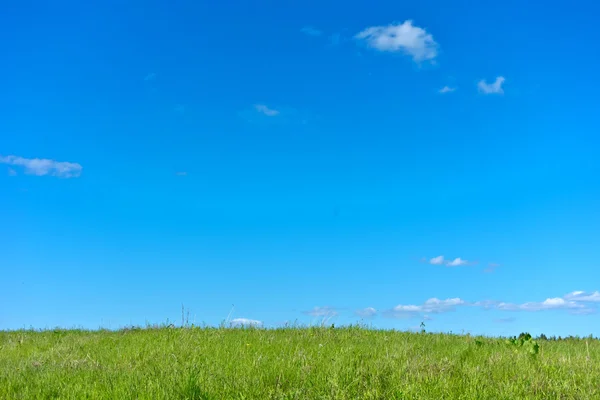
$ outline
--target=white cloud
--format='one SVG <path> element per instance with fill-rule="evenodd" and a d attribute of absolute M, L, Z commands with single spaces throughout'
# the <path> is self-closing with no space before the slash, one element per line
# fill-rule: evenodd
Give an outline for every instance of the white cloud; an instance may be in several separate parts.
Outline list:
<path fill-rule="evenodd" d="M 29 159 L 12 155 L 7 156 L 0 156 L 0 163 L 16 166 L 23 167 L 26 174 L 40 176 L 49 175 L 64 178 L 71 178 L 80 176 L 83 168 L 79 163 L 61 162 L 49 159 L 38 159 L 40 158 Z"/>
<path fill-rule="evenodd" d="M 467 305 L 467 303 L 463 300 L 459 298 L 450 298 L 445 300 L 441 300 L 436 298 L 431 298 L 420 305 L 398 305 L 392 309 L 392 316 L 414 315 L 424 313 L 435 314 L 454 311 L 457 306 Z"/>
<path fill-rule="evenodd" d="M 579 302 L 600 302 L 600 291 L 596 291 L 589 293 L 582 291 L 575 291 L 563 296 L 567 300 Z"/>
<path fill-rule="evenodd" d="M 443 257 L 445 256 L 440 255 L 429 260 L 429 263 L 433 265 L 445 265 L 451 267 L 457 266 L 468 265 L 469 263 L 468 261 L 463 259 L 459 257 L 452 260 L 447 260 Z"/>
<path fill-rule="evenodd" d="M 401 52 L 411 56 L 415 62 L 436 59 L 438 45 L 430 34 L 424 29 L 413 25 L 412 20 L 407 20 L 401 24 L 392 24 L 385 26 L 375 26 L 367 28 L 354 36 L 357 39 L 363 41 L 370 47 L 383 52 Z"/>
<path fill-rule="evenodd" d="M 581 309 L 586 307 L 574 301 L 566 300 L 563 298 L 558 297 L 556 298 L 549 298 L 541 302 L 529 302 L 521 304 L 507 303 L 501 302 L 496 305 L 496 308 L 500 310 L 511 311 L 539 311 L 546 310 L 569 309 Z"/>
<path fill-rule="evenodd" d="M 595 314 L 598 310 L 597 304 L 589 304 L 592 303 L 600 303 L 600 291 L 590 292 L 576 291 L 568 294 L 563 297 L 547 298 L 545 301 L 537 302 L 513 303 L 490 300 L 486 300 L 473 302 L 468 302 L 459 298 L 449 298 L 445 300 L 441 300 L 437 298 L 432 298 L 419 305 L 398 305 L 392 309 L 384 311 L 383 315 L 396 318 L 408 318 L 420 316 L 428 319 L 428 314 L 437 314 L 455 311 L 457 307 L 474 307 L 487 310 L 535 312 L 553 310 L 567 310 L 570 314 L 583 315 Z M 497 321 L 500 322 L 508 322 L 513 320 L 506 318 L 505 321 Z"/>
<path fill-rule="evenodd" d="M 460 258 L 455 258 L 455 259 L 446 263 L 447 266 L 458 266 L 467 265 L 469 261 L 465 260 L 464 260 L 459 257 Z"/>
<path fill-rule="evenodd" d="M 469 304 L 476 307 L 480 307 L 486 310 L 488 310 L 492 308 L 494 308 L 501 302 L 490 300 L 482 300 L 484 301 L 479 301 Z"/>
<path fill-rule="evenodd" d="M 330 317 L 337 316 L 338 314 L 337 310 L 335 308 L 327 306 L 323 306 L 325 307 L 314 307 L 312 310 L 305 312 L 305 314 L 316 317 Z"/>
<path fill-rule="evenodd" d="M 144 80 L 146 81 L 150 81 L 156 79 L 157 75 L 156 73 L 149 73 L 145 76 Z"/>
<path fill-rule="evenodd" d="M 176 172 L 176 175 L 179 176 L 187 176 L 187 172 L 185 171 L 179 171 L 181 172 Z"/>
<path fill-rule="evenodd" d="M 376 314 L 377 316 L 377 311 L 375 308 L 371 307 L 367 307 L 367 308 L 357 310 L 355 313 L 356 313 L 356 315 L 362 318 L 370 318 L 375 316 Z"/>
<path fill-rule="evenodd" d="M 440 265 L 444 264 L 445 261 L 444 256 L 441 255 L 430 259 L 430 264 L 435 265 Z"/>
<path fill-rule="evenodd" d="M 448 93 L 454 92 L 456 89 L 457 88 L 452 88 L 448 86 L 444 86 L 443 88 L 439 90 L 439 93 L 443 94 Z"/>
<path fill-rule="evenodd" d="M 8 170 L 8 175 L 11 176 L 16 176 L 17 174 L 17 173 L 14 169 L 10 168 Z"/>
<path fill-rule="evenodd" d="M 272 109 L 262 104 L 258 104 L 254 106 L 254 107 L 256 111 L 270 117 L 276 116 L 280 114 L 280 112 L 274 109 Z"/>
<path fill-rule="evenodd" d="M 242 326 L 251 326 L 255 327 L 263 325 L 262 321 L 244 318 L 237 318 L 230 321 L 230 325 L 239 327 Z"/>
<path fill-rule="evenodd" d="M 312 36 L 321 36 L 322 34 L 323 33 L 319 30 L 311 26 L 306 26 L 301 29 L 301 32 L 307 35 Z"/>
<path fill-rule="evenodd" d="M 498 76 L 494 82 L 489 84 L 483 79 L 478 82 L 478 88 L 481 93 L 488 94 L 503 94 L 504 92 L 502 86 L 506 79 L 502 76 Z"/>

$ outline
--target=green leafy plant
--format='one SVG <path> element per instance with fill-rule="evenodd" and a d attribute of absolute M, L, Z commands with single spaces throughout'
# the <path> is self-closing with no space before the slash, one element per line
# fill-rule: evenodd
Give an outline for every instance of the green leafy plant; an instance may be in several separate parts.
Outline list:
<path fill-rule="evenodd" d="M 516 352 L 519 348 L 523 349 L 532 355 L 538 355 L 540 347 L 537 341 L 533 339 L 529 333 L 521 333 L 518 337 L 514 336 L 507 339 L 506 342 L 508 344 L 515 347 Z"/>

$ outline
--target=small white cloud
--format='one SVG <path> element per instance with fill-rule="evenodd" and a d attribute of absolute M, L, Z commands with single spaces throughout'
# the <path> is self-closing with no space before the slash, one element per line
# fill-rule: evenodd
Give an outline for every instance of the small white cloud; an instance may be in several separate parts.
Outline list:
<path fill-rule="evenodd" d="M 311 26 L 306 26 L 301 29 L 301 32 L 307 35 L 312 36 L 321 36 L 323 32 Z"/>
<path fill-rule="evenodd" d="M 149 73 L 145 76 L 144 80 L 147 81 L 151 81 L 156 79 L 157 75 L 156 73 Z"/>
<path fill-rule="evenodd" d="M 563 296 L 567 300 L 581 302 L 600 302 L 600 291 L 596 291 L 588 293 L 581 291 L 575 291 Z"/>
<path fill-rule="evenodd" d="M 452 260 L 447 260 L 443 257 L 445 256 L 440 255 L 429 260 L 429 263 L 433 265 L 445 265 L 451 267 L 466 265 L 472 264 L 466 260 L 464 260 L 459 257 Z"/>
<path fill-rule="evenodd" d="M 502 76 L 498 76 L 494 82 L 489 84 L 484 80 L 480 80 L 478 83 L 478 88 L 481 93 L 488 94 L 503 94 L 504 92 L 502 86 L 506 79 Z"/>
<path fill-rule="evenodd" d="M 424 29 L 413 25 L 412 20 L 408 20 L 400 24 L 392 24 L 385 26 L 375 26 L 367 28 L 354 36 L 355 38 L 366 43 L 370 47 L 383 52 L 401 52 L 411 56 L 415 62 L 436 59 L 437 53 L 438 45 L 430 34 Z"/>
<path fill-rule="evenodd" d="M 315 317 L 333 317 L 338 315 L 338 313 L 336 309 L 328 306 L 320 307 L 316 306 L 318 307 L 314 307 L 311 311 L 306 311 L 305 314 Z"/>
<path fill-rule="evenodd" d="M 14 169 L 10 168 L 8 168 L 8 175 L 11 176 L 16 176 L 17 174 L 17 173 Z"/>
<path fill-rule="evenodd" d="M 357 310 L 355 313 L 358 316 L 362 318 L 371 318 L 377 315 L 377 311 L 375 308 L 371 307 L 367 307 L 367 308 Z"/>
<path fill-rule="evenodd" d="M 262 321 L 244 318 L 237 318 L 230 321 L 230 325 L 236 327 L 246 326 L 250 326 L 255 327 L 262 326 Z"/>
<path fill-rule="evenodd" d="M 256 111 L 270 117 L 273 117 L 279 115 L 280 113 L 279 111 L 270 108 L 265 105 L 261 104 L 258 104 L 254 106 L 254 107 Z"/>
<path fill-rule="evenodd" d="M 179 176 L 187 176 L 187 172 L 183 171 L 179 171 L 181 172 L 176 172 L 176 175 Z"/>
<path fill-rule="evenodd" d="M 420 305 L 398 305 L 392 309 L 390 314 L 393 316 L 414 316 L 421 313 L 432 314 L 444 313 L 447 312 L 454 311 L 457 306 L 468 305 L 465 301 L 459 298 L 450 298 L 445 300 L 441 300 L 437 298 L 432 298 Z"/>
<path fill-rule="evenodd" d="M 0 163 L 16 166 L 23 167 L 26 174 L 40 176 L 49 175 L 64 178 L 72 178 L 80 176 L 83 168 L 79 163 L 61 162 L 49 159 L 38 159 L 40 158 L 29 159 L 12 155 L 7 156 L 0 156 Z"/>
<path fill-rule="evenodd" d="M 460 258 L 455 258 L 454 260 L 450 261 L 447 262 L 446 265 L 451 267 L 456 266 L 460 266 L 469 264 L 467 260 L 464 260 L 459 257 Z"/>
<path fill-rule="evenodd" d="M 456 91 L 456 88 L 453 88 L 448 86 L 444 86 L 443 88 L 438 91 L 442 94 L 449 93 Z"/>
<path fill-rule="evenodd" d="M 429 262 L 430 264 L 435 265 L 443 265 L 445 262 L 444 256 L 441 255 L 430 259 Z"/>

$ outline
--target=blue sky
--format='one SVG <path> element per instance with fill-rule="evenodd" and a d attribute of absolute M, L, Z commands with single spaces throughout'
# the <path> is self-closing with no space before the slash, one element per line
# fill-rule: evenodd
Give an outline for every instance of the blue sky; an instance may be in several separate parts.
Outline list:
<path fill-rule="evenodd" d="M 0 17 L 2 63 L 0 67 L 0 244 L 0 330 L 27 327 L 109 327 L 180 320 L 182 303 L 197 324 L 252 320 L 273 327 L 288 322 L 318 323 L 324 319 L 339 324 L 363 321 L 380 328 L 412 329 L 424 320 L 429 330 L 497 334 L 539 333 L 585 335 L 598 332 L 600 219 L 599 58 L 596 16 L 600 6 L 590 1 L 540 7 L 520 2 L 390 2 L 280 2 L 110 1 L 94 4 L 62 0 L 57 2 L 10 2 Z"/>

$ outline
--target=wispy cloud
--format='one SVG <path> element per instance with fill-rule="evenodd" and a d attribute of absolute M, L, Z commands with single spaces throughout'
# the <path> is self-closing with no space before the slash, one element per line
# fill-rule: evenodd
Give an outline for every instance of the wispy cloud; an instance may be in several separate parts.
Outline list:
<path fill-rule="evenodd" d="M 436 314 L 454 311 L 458 305 L 459 306 L 468 305 L 465 301 L 459 298 L 451 298 L 443 300 L 436 298 L 431 298 L 420 305 L 398 305 L 391 310 L 389 310 L 385 315 L 398 318 L 407 317 L 413 317 L 422 314 Z"/>
<path fill-rule="evenodd" d="M 444 256 L 441 255 L 430 259 L 429 262 L 430 264 L 435 265 L 443 265 L 445 262 Z"/>
<path fill-rule="evenodd" d="M 494 82 L 489 84 L 484 80 L 480 80 L 478 83 L 478 89 L 481 93 L 486 94 L 503 94 L 504 92 L 502 86 L 506 79 L 502 76 L 498 76 Z"/>
<path fill-rule="evenodd" d="M 580 309 L 585 308 L 585 306 L 574 301 L 565 300 L 564 298 L 557 297 L 555 298 L 549 298 L 541 302 L 530 302 L 519 304 L 501 302 L 497 304 L 496 308 L 500 310 L 511 311 L 539 311 L 546 310 L 569 309 Z"/>
<path fill-rule="evenodd" d="M 446 265 L 452 267 L 457 266 L 461 266 L 469 264 L 467 260 L 464 260 L 459 257 L 460 258 L 454 258 L 456 259 L 447 262 Z"/>
<path fill-rule="evenodd" d="M 479 301 L 468 304 L 475 307 L 480 307 L 486 310 L 492 309 L 496 307 L 500 302 L 492 300 L 481 300 L 483 301 Z"/>
<path fill-rule="evenodd" d="M 485 271 L 483 272 L 490 273 L 494 272 L 496 268 L 500 267 L 500 264 L 496 263 L 489 263 L 487 268 L 483 270 Z"/>
<path fill-rule="evenodd" d="M 314 27 L 310 26 L 306 26 L 301 29 L 301 32 L 307 35 L 312 36 L 320 36 L 322 35 L 322 31 Z"/>
<path fill-rule="evenodd" d="M 456 91 L 456 88 L 454 88 L 447 86 L 445 86 L 439 90 L 439 93 L 443 94 L 450 93 Z"/>
<path fill-rule="evenodd" d="M 339 314 L 337 310 L 335 308 L 327 306 L 321 307 L 316 306 L 318 307 L 315 307 L 311 310 L 304 312 L 306 314 L 315 317 L 331 317 L 336 316 Z"/>
<path fill-rule="evenodd" d="M 188 174 L 188 173 L 184 171 L 179 171 L 181 172 L 176 172 L 176 175 L 179 176 L 187 176 Z"/>
<path fill-rule="evenodd" d="M 515 321 L 516 319 L 513 317 L 508 317 L 504 318 L 500 318 L 493 320 L 497 323 L 511 323 Z"/>
<path fill-rule="evenodd" d="M 400 24 L 392 24 L 385 26 L 375 26 L 367 28 L 355 35 L 356 39 L 364 42 L 367 46 L 382 52 L 399 52 L 411 56 L 414 61 L 418 62 L 435 59 L 437 55 L 438 45 L 431 34 L 421 27 L 414 26 L 412 20 L 407 20 Z"/>
<path fill-rule="evenodd" d="M 429 260 L 429 263 L 433 265 L 445 265 L 451 267 L 467 265 L 471 264 L 470 262 L 459 257 L 452 260 L 446 260 L 443 255 L 439 255 L 441 256 L 434 257 Z"/>
<path fill-rule="evenodd" d="M 64 178 L 72 178 L 80 176 L 83 168 L 79 163 L 61 162 L 49 159 L 38 159 L 40 158 L 29 159 L 12 155 L 7 156 L 0 156 L 0 163 L 6 164 L 14 166 L 23 167 L 26 174 L 40 176 L 44 176 L 46 175 Z"/>
<path fill-rule="evenodd" d="M 575 291 L 561 297 L 548 298 L 544 301 L 536 302 L 515 303 L 490 300 L 484 300 L 472 302 L 464 300 L 460 298 L 450 298 L 443 300 L 436 298 L 431 298 L 421 304 L 401 304 L 391 309 L 383 311 L 384 316 L 395 318 L 411 318 L 415 317 L 428 318 L 428 314 L 440 314 L 454 311 L 459 307 L 479 308 L 485 310 L 493 310 L 509 312 L 538 312 L 556 310 L 564 310 L 571 314 L 580 315 L 587 315 L 596 313 L 600 304 L 600 291 L 591 292 Z M 515 320 L 512 316 L 507 318 L 500 318 L 495 322 L 511 322 Z"/>
<path fill-rule="evenodd" d="M 180 114 L 184 114 L 186 110 L 186 108 L 185 106 L 181 104 L 177 104 L 176 106 L 175 104 L 174 110 L 175 112 Z"/>
<path fill-rule="evenodd" d="M 371 307 L 367 307 L 367 308 L 356 310 L 355 313 L 358 316 L 362 318 L 371 318 L 377 315 L 377 311 L 375 308 Z"/>
<path fill-rule="evenodd" d="M 8 168 L 8 175 L 11 176 L 16 176 L 17 174 L 17 173 L 14 169 L 10 168 Z"/>
<path fill-rule="evenodd" d="M 600 291 L 589 292 L 589 293 L 582 291 L 575 291 L 563 296 L 567 300 L 579 302 L 600 302 Z"/>
<path fill-rule="evenodd" d="M 146 81 L 151 81 L 156 79 L 157 75 L 156 73 L 151 72 L 146 75 L 144 79 Z"/>
<path fill-rule="evenodd" d="M 272 109 L 263 104 L 256 104 L 254 107 L 256 111 L 270 117 L 273 117 L 279 115 L 280 113 L 278 110 Z"/>
<path fill-rule="evenodd" d="M 256 327 L 264 325 L 262 321 L 244 318 L 237 318 L 230 321 L 230 325 L 234 327 L 249 326 L 251 326 Z"/>

